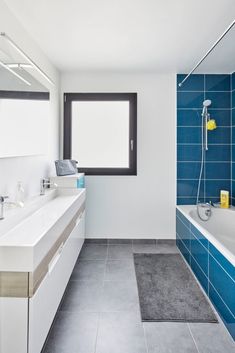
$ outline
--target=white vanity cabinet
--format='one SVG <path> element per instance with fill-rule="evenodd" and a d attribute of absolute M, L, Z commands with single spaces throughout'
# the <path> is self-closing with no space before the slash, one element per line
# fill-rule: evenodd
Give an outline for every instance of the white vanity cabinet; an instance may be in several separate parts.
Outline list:
<path fill-rule="evenodd" d="M 68 282 L 83 244 L 85 235 L 85 189 L 80 198 L 71 204 L 71 212 L 65 212 L 60 220 L 54 224 L 57 232 L 57 238 L 54 231 L 51 234 L 54 238 L 53 246 L 46 251 L 40 262 L 34 272 L 28 272 L 28 298 L 6 297 L 0 297 L 0 353 L 40 353 L 42 349 Z M 64 216 L 66 221 L 64 223 Z M 60 230 L 61 224 L 63 226 Z"/>
<path fill-rule="evenodd" d="M 28 353 L 40 353 L 50 328 L 56 313 L 58 307 L 75 264 L 80 250 L 83 244 L 84 238 L 85 210 L 79 219 L 77 224 L 64 245 L 58 251 L 50 263 L 48 272 L 40 286 L 37 290 L 33 297 L 29 299 L 29 348 Z"/>

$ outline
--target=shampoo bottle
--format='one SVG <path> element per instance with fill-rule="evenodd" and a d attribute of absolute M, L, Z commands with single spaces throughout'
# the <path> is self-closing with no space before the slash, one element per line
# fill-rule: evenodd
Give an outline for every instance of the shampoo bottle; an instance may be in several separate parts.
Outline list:
<path fill-rule="evenodd" d="M 16 198 L 16 202 L 17 206 L 22 207 L 24 207 L 24 189 L 21 181 L 20 180 L 17 184 Z"/>
<path fill-rule="evenodd" d="M 223 190 L 221 190 L 220 193 L 220 200 L 221 208 L 229 208 L 229 191 Z"/>

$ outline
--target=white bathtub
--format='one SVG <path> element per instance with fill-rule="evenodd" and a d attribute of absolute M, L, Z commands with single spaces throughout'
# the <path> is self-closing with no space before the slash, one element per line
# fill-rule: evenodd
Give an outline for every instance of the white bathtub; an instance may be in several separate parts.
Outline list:
<path fill-rule="evenodd" d="M 197 210 L 195 205 L 183 205 L 181 206 L 177 206 L 177 209 L 206 237 L 235 267 L 235 207 L 231 207 L 230 209 L 226 209 L 216 208 L 212 207 L 212 215 L 208 221 L 201 221 L 197 214 Z"/>

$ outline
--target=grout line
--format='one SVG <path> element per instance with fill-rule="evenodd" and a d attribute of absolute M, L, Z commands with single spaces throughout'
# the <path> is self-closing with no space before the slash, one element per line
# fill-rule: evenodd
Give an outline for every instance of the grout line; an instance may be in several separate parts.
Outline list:
<path fill-rule="evenodd" d="M 149 353 L 148 347 L 148 343 L 147 340 L 145 327 L 143 322 L 141 322 L 142 324 L 144 335 L 145 344 L 147 353 Z"/>
<path fill-rule="evenodd" d="M 191 330 L 190 325 L 191 324 L 187 323 L 188 328 L 191 336 L 196 348 L 198 353 L 200 353 L 200 351 L 197 344 L 196 339 L 195 339 Z"/>
<path fill-rule="evenodd" d="M 108 257 L 108 253 L 109 243 L 107 240 L 107 246 L 106 253 L 105 264 L 103 278 L 103 282 L 101 290 L 100 288 L 101 294 L 101 295 L 103 294 L 105 281 L 106 272 Z M 102 311 L 99 311 L 98 316 L 97 330 L 96 334 L 95 347 L 94 353 L 98 352 L 97 351 L 97 345 L 98 337 L 100 326 L 101 317 Z"/>

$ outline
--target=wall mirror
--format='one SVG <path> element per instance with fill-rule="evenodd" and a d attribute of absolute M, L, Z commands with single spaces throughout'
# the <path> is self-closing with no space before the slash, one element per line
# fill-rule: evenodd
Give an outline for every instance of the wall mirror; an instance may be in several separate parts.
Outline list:
<path fill-rule="evenodd" d="M 48 141 L 48 125 L 50 112 L 49 91 L 39 80 L 41 70 L 34 66 L 30 59 L 18 47 L 11 43 L 4 35 L 0 35 L 0 158 L 35 155 L 43 155 L 47 153 Z"/>

